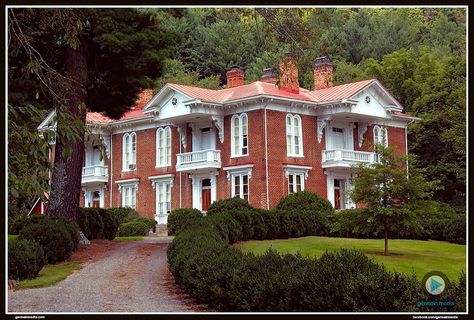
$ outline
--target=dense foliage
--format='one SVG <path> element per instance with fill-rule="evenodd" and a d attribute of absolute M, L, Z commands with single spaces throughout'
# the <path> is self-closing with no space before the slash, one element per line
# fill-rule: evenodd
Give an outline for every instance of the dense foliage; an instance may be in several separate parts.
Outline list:
<path fill-rule="evenodd" d="M 132 220 L 132 221 L 120 224 L 119 228 L 119 232 L 118 235 L 122 237 L 135 236 L 142 236 L 147 235 L 148 231 L 150 230 L 150 226 L 147 222 L 139 220 Z"/>
<path fill-rule="evenodd" d="M 37 243 L 32 241 L 15 239 L 17 240 L 8 241 L 8 279 L 13 279 L 17 280 L 30 279 L 36 277 L 44 265 L 45 261 L 42 247 Z"/>
<path fill-rule="evenodd" d="M 116 219 L 119 224 L 126 222 L 128 222 L 139 217 L 140 216 L 138 212 L 134 209 L 129 207 L 118 207 L 114 208 L 110 208 L 106 211 L 113 216 Z"/>
<path fill-rule="evenodd" d="M 30 240 L 39 244 L 43 249 L 45 261 L 52 264 L 66 260 L 70 255 L 73 250 L 77 247 L 79 239 L 79 231 L 77 226 L 75 223 L 65 219 L 44 218 L 35 223 L 30 223 L 23 227 L 19 233 L 18 239 Z"/>
<path fill-rule="evenodd" d="M 245 200 L 241 198 L 236 196 L 236 197 L 226 199 L 218 200 L 212 203 L 209 207 L 207 211 L 208 216 L 209 215 L 213 215 L 212 214 L 225 212 L 229 210 L 245 210 L 250 209 L 252 208 L 249 203 Z"/>
<path fill-rule="evenodd" d="M 265 218 L 276 213 L 263 210 L 249 210 L 245 214 L 243 210 L 217 214 L 194 220 L 189 226 L 177 234 L 168 250 L 168 259 L 171 272 L 181 288 L 200 302 L 220 311 L 343 311 L 416 311 L 416 302 L 426 298 L 422 286 L 417 280 L 415 276 L 389 272 L 382 266 L 374 262 L 361 253 L 347 250 L 331 253 L 327 252 L 319 259 L 310 259 L 297 255 L 281 255 L 271 250 L 261 256 L 256 256 L 250 253 L 245 254 L 229 245 L 246 237 L 251 238 L 252 231 L 247 230 L 249 220 L 262 219 L 266 230 L 285 229 L 286 220 L 271 220 Z M 444 299 L 447 294 L 458 302 L 455 311 L 465 308 L 465 284 L 461 279 L 458 284 L 454 284 L 448 288 L 447 293 L 434 299 Z M 301 220 L 293 215 L 293 221 Z"/>
<path fill-rule="evenodd" d="M 171 211 L 168 217 L 167 226 L 168 231 L 168 235 L 173 235 L 190 225 L 193 220 L 201 218 L 203 216 L 201 212 L 197 209 L 185 208 L 180 209 L 176 209 Z"/>
<path fill-rule="evenodd" d="M 79 225 L 81 230 L 84 234 L 86 238 L 90 240 L 95 239 L 104 239 L 113 240 L 117 234 L 118 230 L 119 224 L 117 220 L 114 215 L 108 211 L 112 209 L 94 208 L 79 208 Z"/>

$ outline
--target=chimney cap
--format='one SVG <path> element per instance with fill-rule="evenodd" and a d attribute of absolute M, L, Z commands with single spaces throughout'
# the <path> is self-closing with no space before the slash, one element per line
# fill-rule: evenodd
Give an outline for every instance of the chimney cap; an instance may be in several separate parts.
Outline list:
<path fill-rule="evenodd" d="M 315 67 L 323 65 L 332 65 L 330 58 L 327 56 L 324 56 L 316 58 L 316 61 L 314 65 Z"/>

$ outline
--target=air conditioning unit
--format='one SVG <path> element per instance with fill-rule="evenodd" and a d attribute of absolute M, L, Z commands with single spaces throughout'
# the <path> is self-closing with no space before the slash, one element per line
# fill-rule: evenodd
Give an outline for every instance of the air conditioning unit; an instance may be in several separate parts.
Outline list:
<path fill-rule="evenodd" d="M 129 164 L 129 170 L 133 170 L 137 167 L 136 166 L 135 164 Z"/>

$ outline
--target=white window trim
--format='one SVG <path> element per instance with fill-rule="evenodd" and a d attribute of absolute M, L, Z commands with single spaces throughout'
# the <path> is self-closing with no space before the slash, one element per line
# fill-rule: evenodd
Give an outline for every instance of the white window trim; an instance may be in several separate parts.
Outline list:
<path fill-rule="evenodd" d="M 131 179 L 127 179 L 123 180 L 115 181 L 118 185 L 119 192 L 121 193 L 121 204 L 123 208 L 124 206 L 124 200 L 125 200 L 122 192 L 124 188 L 134 188 L 135 190 L 135 210 L 137 206 L 137 195 L 139 182 L 139 178 L 133 178 Z"/>
<path fill-rule="evenodd" d="M 248 198 L 250 198 L 250 180 L 252 176 L 252 170 L 254 165 L 252 164 L 248 164 L 250 165 L 240 165 L 236 166 L 224 167 L 223 170 L 226 171 L 227 177 L 227 178 L 231 183 L 231 196 L 234 197 L 235 195 L 235 182 L 234 177 L 239 175 L 242 183 L 243 180 L 242 176 L 248 175 Z M 243 198 L 243 184 L 241 183 L 240 197 Z"/>
<path fill-rule="evenodd" d="M 171 166 L 172 140 L 171 142 L 172 136 L 171 128 L 168 126 L 166 127 L 161 127 L 156 130 L 155 138 L 156 140 L 156 162 L 155 167 L 158 168 L 166 167 Z M 158 136 L 160 132 L 163 132 L 164 148 L 163 147 L 164 152 L 164 156 L 165 164 L 160 164 L 159 161 L 159 153 L 160 151 L 159 140 Z M 169 163 L 168 160 L 167 146 L 166 144 L 168 140 L 167 138 L 167 134 L 169 134 L 170 146 L 170 152 Z"/>
<path fill-rule="evenodd" d="M 290 195 L 289 175 L 293 176 L 294 181 L 296 181 L 296 177 L 297 175 L 302 176 L 301 183 L 301 191 L 305 191 L 305 179 L 306 181 L 309 175 L 309 171 L 313 168 L 309 166 L 293 165 L 284 165 L 284 172 L 286 177 L 288 181 L 287 186 L 288 184 L 288 192 Z M 294 189 L 292 193 L 296 192 Z M 296 185 L 295 183 L 294 186 Z"/>
<path fill-rule="evenodd" d="M 290 118 L 290 142 L 289 153 L 288 150 L 288 140 L 287 143 L 287 156 L 292 157 L 304 157 L 303 139 L 302 128 L 302 120 L 300 116 L 300 115 L 287 114 L 285 118 L 285 133 L 286 131 L 285 141 L 288 134 L 288 118 Z M 299 153 L 295 153 L 295 138 L 294 131 L 295 119 L 298 119 L 299 121 L 298 137 L 300 138 L 300 151 Z"/>
<path fill-rule="evenodd" d="M 136 170 L 137 148 L 137 137 L 136 132 L 128 132 L 124 134 L 123 133 L 122 142 L 122 171 L 124 172 L 128 172 Z M 135 161 L 132 162 L 134 163 L 129 163 L 129 165 L 135 165 L 135 169 L 129 169 L 129 168 L 126 163 L 126 149 L 129 149 L 130 157 L 132 154 L 132 136 L 136 137 L 135 138 L 135 153 L 133 157 Z M 127 146 L 125 143 L 126 138 L 129 138 L 129 143 Z"/>
<path fill-rule="evenodd" d="M 249 156 L 249 138 L 248 140 L 249 132 L 249 126 L 248 117 L 246 113 L 242 113 L 240 114 L 234 114 L 231 119 L 231 136 L 230 134 L 231 142 L 231 158 L 233 158 Z M 243 125 L 242 125 L 244 116 L 246 118 L 247 122 L 247 153 L 245 154 L 242 153 L 243 145 L 243 128 L 242 130 Z M 237 154 L 235 151 L 234 133 L 235 129 L 234 121 L 236 118 L 239 119 L 239 130 L 238 134 L 239 140 L 239 145 L 240 147 Z"/>
<path fill-rule="evenodd" d="M 159 185 L 169 185 L 170 189 L 170 199 L 169 204 L 170 202 L 169 208 L 171 212 L 171 189 L 173 186 L 174 176 L 176 175 L 172 174 L 164 174 L 166 175 L 151 176 L 147 179 L 151 180 L 152 186 L 152 187 L 155 191 L 155 216 L 156 218 L 161 217 L 168 214 L 164 213 L 158 213 L 160 212 L 159 207 L 159 193 L 158 195 L 159 187 L 156 186 Z"/>
<path fill-rule="evenodd" d="M 378 126 L 380 125 L 375 125 L 373 128 L 373 136 L 374 144 L 379 144 L 378 138 L 377 140 L 376 137 L 376 132 L 378 132 L 378 135 L 382 137 L 382 140 L 384 137 L 384 147 L 388 147 L 388 131 L 386 127 Z"/>

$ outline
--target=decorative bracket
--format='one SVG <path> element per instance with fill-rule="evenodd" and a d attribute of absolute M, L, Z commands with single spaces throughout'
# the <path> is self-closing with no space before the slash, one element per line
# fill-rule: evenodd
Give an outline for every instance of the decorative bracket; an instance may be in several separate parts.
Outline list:
<path fill-rule="evenodd" d="M 187 146 L 187 142 L 186 131 L 187 124 L 186 123 L 182 123 L 180 124 L 176 124 L 177 130 L 180 136 L 181 142 L 184 148 L 188 147 Z"/>
<path fill-rule="evenodd" d="M 212 115 L 212 119 L 215 125 L 218 130 L 219 139 L 222 144 L 224 141 L 224 116 L 218 115 Z"/>
<path fill-rule="evenodd" d="M 318 118 L 317 123 L 317 133 L 318 143 L 321 143 L 324 128 L 328 125 L 331 119 L 328 117 L 324 118 Z"/>
<path fill-rule="evenodd" d="M 363 137 L 365 133 L 366 132 L 367 132 L 369 124 L 368 123 L 364 123 L 358 122 L 358 143 L 359 147 L 361 147 L 363 142 Z"/>
<path fill-rule="evenodd" d="M 110 154 L 110 149 L 111 141 L 110 136 L 106 135 L 101 135 L 101 140 L 102 144 L 104 147 L 105 153 L 108 159 L 110 159 L 111 155 Z"/>

